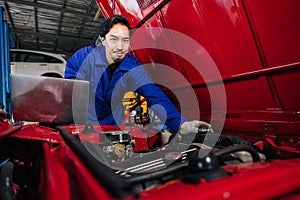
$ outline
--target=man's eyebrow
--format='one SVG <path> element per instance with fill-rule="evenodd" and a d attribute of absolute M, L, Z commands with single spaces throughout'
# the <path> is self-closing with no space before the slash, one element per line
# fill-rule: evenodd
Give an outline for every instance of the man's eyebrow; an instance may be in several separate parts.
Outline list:
<path fill-rule="evenodd" d="M 119 38 L 119 36 L 113 35 L 109 35 L 109 37 L 118 38 Z M 130 37 L 128 36 L 124 37 L 120 37 L 123 39 L 130 39 Z"/>

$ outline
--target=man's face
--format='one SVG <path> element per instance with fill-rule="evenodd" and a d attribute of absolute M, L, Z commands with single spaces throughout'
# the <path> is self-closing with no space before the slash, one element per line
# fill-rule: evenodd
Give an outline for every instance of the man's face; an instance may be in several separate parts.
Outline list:
<path fill-rule="evenodd" d="M 112 27 L 109 31 L 105 36 L 105 38 L 102 37 L 102 43 L 105 47 L 106 51 L 106 57 L 108 64 L 119 62 L 124 59 L 125 55 L 128 53 L 130 45 L 130 36 L 128 28 L 124 25 L 120 24 L 116 24 L 112 26 Z"/>

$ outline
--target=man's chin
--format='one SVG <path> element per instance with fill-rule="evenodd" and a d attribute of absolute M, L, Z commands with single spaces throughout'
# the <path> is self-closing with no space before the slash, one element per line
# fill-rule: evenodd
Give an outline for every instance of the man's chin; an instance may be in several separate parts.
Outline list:
<path fill-rule="evenodd" d="M 124 58 L 126 56 L 119 56 L 121 57 L 116 57 L 114 60 L 115 63 L 121 62 Z"/>

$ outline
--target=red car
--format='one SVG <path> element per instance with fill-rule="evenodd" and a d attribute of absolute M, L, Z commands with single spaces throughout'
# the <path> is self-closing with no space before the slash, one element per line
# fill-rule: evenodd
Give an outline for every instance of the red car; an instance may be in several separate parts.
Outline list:
<path fill-rule="evenodd" d="M 79 106 L 85 99 L 75 102 L 69 97 L 74 95 L 74 84 L 78 84 L 79 90 L 85 87 L 86 83 L 79 83 L 62 79 L 60 84 L 50 86 L 54 78 L 39 77 L 38 84 L 28 81 L 16 87 L 12 78 L 13 123 L 9 120 L 11 116 L 2 110 L 0 114 L 0 165 L 1 169 L 0 190 L 1 199 L 186 199 L 299 199 L 300 195 L 300 94 L 297 86 L 300 82 L 300 1 L 296 0 L 285 1 L 257 0 L 150 0 L 136 1 L 114 0 L 96 0 L 105 18 L 115 14 L 126 15 L 134 29 L 132 35 L 132 51 L 142 63 L 154 82 L 158 84 L 187 118 L 204 120 L 210 122 L 214 129 L 214 134 L 203 130 L 195 135 L 178 135 L 167 145 L 162 145 L 161 131 L 157 131 L 156 126 L 160 125 L 150 111 L 144 120 L 136 120 L 136 110 L 140 105 L 136 102 L 122 125 L 118 127 L 99 125 L 77 125 L 84 117 L 86 107 Z"/>

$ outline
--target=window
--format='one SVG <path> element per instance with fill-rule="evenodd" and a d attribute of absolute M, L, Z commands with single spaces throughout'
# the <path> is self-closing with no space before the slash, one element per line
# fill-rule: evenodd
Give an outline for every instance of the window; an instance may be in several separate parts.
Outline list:
<path fill-rule="evenodd" d="M 24 59 L 23 62 L 45 62 L 44 57 L 43 55 L 32 53 L 33 54 L 29 53 L 31 54 L 27 53 L 22 53 L 21 56 L 22 59 L 24 55 Z"/>
<path fill-rule="evenodd" d="M 18 62 L 19 60 L 19 58 L 17 57 L 19 57 L 17 53 L 15 52 L 11 52 L 10 55 L 10 61 L 13 62 Z"/>
<path fill-rule="evenodd" d="M 54 57 L 44 55 L 46 56 L 44 56 L 45 58 L 45 62 L 50 63 L 63 63 L 63 61 Z"/>
<path fill-rule="evenodd" d="M 39 62 L 54 63 L 58 63 L 62 64 L 63 62 L 63 61 L 57 58 L 46 55 L 30 52 L 11 52 L 10 55 L 10 61 L 13 62 Z"/>

